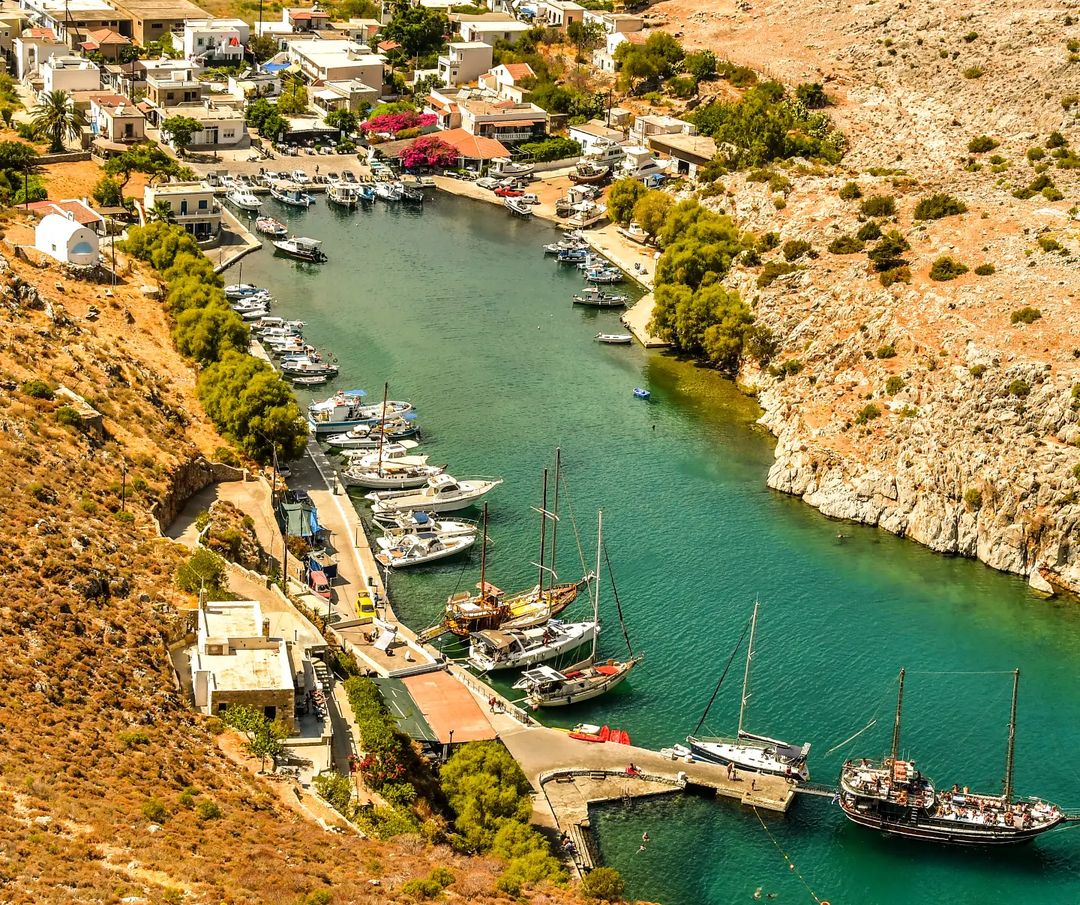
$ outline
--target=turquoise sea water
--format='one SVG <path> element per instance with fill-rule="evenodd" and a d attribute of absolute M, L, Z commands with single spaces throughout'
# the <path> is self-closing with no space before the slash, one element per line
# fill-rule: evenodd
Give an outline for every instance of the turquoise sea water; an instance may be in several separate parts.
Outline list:
<path fill-rule="evenodd" d="M 322 239 L 331 263 L 315 269 L 261 251 L 243 261 L 242 279 L 271 287 L 279 301 L 276 313 L 308 321 L 307 338 L 340 357 L 340 381 L 299 398 L 324 398 L 333 388 L 365 387 L 376 399 L 386 378 L 393 398 L 409 398 L 417 406 L 431 462 L 448 463 L 456 476 L 498 475 L 506 482 L 490 495 L 489 580 L 510 591 L 535 584 L 540 474 L 558 444 L 585 559 L 592 564 L 596 507 L 604 507 L 606 538 L 633 642 L 647 656 L 628 682 L 606 698 L 544 718 L 559 725 L 602 721 L 628 730 L 636 743 L 656 748 L 680 741 L 693 729 L 757 598 L 761 606 L 748 725 L 753 730 L 813 744 L 811 767 L 815 780 L 832 783 L 845 756 L 881 754 L 889 744 L 897 670 L 908 667 L 903 750 L 940 784 L 996 789 L 1002 778 L 1011 668 L 1021 667 L 1016 789 L 1080 809 L 1080 604 L 1035 599 L 1022 582 L 969 561 L 945 558 L 874 529 L 835 522 L 764 486 L 773 448 L 753 402 L 712 372 L 636 347 L 599 346 L 592 337 L 618 328 L 617 314 L 572 308 L 569 295 L 582 285 L 577 272 L 542 256 L 540 246 L 558 235 L 546 224 L 520 222 L 489 206 L 441 195 L 421 213 L 379 206 L 350 215 L 319 205 L 303 213 L 274 210 L 296 233 Z M 943 850 L 886 840 L 846 823 L 828 799 L 800 799 L 786 818 L 748 812 L 727 802 L 671 797 L 602 809 L 595 815 L 604 859 L 625 873 L 631 894 L 675 905 L 750 901 L 758 886 L 781 902 L 812 902 L 799 873 L 819 897 L 834 903 L 1080 902 L 1080 831 L 1056 832 L 1021 850 L 990 854 Z M 396 611 L 416 630 L 438 619 L 446 595 L 478 581 L 479 551 L 466 559 L 390 578 Z M 705 729 L 734 730 L 742 662 L 736 662 L 715 703 Z M 576 580 L 582 570 L 564 496 L 558 574 Z M 601 654 L 623 654 L 608 588 Z M 857 742 L 829 751 L 877 717 Z M 649 386 L 651 402 L 632 398 L 634 386 Z M 566 616 L 585 618 L 584 598 Z M 652 840 L 644 854 L 637 847 L 646 829 Z"/>

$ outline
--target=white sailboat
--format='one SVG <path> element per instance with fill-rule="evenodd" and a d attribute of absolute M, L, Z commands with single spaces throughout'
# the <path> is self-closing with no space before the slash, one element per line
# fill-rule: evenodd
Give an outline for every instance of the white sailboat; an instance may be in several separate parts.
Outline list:
<path fill-rule="evenodd" d="M 600 629 L 596 621 L 569 623 L 553 619 L 542 626 L 518 630 L 484 630 L 471 635 L 469 661 L 478 671 L 485 672 L 523 668 L 553 659 L 591 642 Z"/>
<path fill-rule="evenodd" d="M 381 459 L 383 466 L 387 468 L 402 467 L 410 467 L 427 464 L 428 455 L 415 455 L 413 451 L 420 445 L 416 440 L 404 440 L 396 442 L 384 442 L 381 453 L 377 452 L 373 453 L 361 450 L 345 450 L 342 454 L 348 465 L 369 468 L 377 466 Z"/>
<path fill-rule="evenodd" d="M 513 687 L 526 692 L 527 701 L 532 708 L 566 706 L 596 698 L 620 684 L 643 658 L 641 654 L 635 655 L 631 649 L 631 659 L 620 662 L 609 660 L 599 665 L 596 661 L 598 630 L 593 633 L 589 657 L 562 671 L 547 665 L 542 665 L 525 671 Z M 598 516 L 597 556 L 595 572 L 596 582 L 593 595 L 593 621 L 599 629 L 599 598 L 601 574 L 602 530 L 602 511 Z"/>
<path fill-rule="evenodd" d="M 737 732 L 735 738 L 687 736 L 687 742 L 694 755 L 706 760 L 726 765 L 730 764 L 741 770 L 781 776 L 802 781 L 810 779 L 806 761 L 811 744 L 797 745 L 748 732 L 744 730 L 746 705 L 750 697 L 749 681 L 759 604 L 755 603 L 751 622 Z M 700 728 L 708 713 L 708 705 L 695 731 Z"/>
<path fill-rule="evenodd" d="M 401 490 L 421 487 L 431 479 L 445 472 L 445 466 L 427 465 L 423 465 L 400 468 L 388 468 L 381 466 L 368 468 L 351 466 L 340 472 L 341 481 L 348 487 L 354 486 L 378 490 Z"/>

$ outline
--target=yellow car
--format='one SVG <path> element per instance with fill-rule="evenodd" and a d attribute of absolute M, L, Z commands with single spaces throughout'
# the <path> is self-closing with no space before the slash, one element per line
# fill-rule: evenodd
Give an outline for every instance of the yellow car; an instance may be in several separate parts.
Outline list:
<path fill-rule="evenodd" d="M 372 623 L 376 615 L 375 607 L 369 592 L 363 591 L 357 595 L 356 605 L 357 615 L 361 624 L 367 624 Z"/>

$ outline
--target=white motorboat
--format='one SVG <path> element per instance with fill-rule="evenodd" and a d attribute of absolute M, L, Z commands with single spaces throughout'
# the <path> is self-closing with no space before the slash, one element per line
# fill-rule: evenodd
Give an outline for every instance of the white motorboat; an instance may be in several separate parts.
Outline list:
<path fill-rule="evenodd" d="M 423 486 L 432 478 L 445 473 L 445 466 L 428 465 L 424 465 L 401 468 L 360 468 L 352 465 L 339 472 L 342 483 L 348 487 L 354 486 L 378 490 L 401 490 L 417 488 Z"/>
<path fill-rule="evenodd" d="M 257 309 L 268 309 L 272 306 L 272 301 L 268 295 L 262 295 L 258 296 L 253 296 L 240 300 L 229 303 L 231 308 L 238 313 L 243 313 Z"/>
<path fill-rule="evenodd" d="M 327 189 L 327 200 L 337 205 L 350 209 L 357 207 L 360 201 L 360 194 L 358 186 L 349 183 L 341 182 L 332 182 Z"/>
<path fill-rule="evenodd" d="M 227 193 L 226 200 L 242 210 L 251 211 L 258 211 L 262 205 L 261 199 L 253 193 L 240 187 L 236 187 Z"/>
<path fill-rule="evenodd" d="M 416 455 L 411 452 L 420 445 L 414 440 L 403 440 L 395 443 L 384 443 L 381 451 L 373 452 L 362 450 L 344 450 L 343 455 L 348 465 L 363 468 L 370 468 L 377 467 L 381 464 L 384 468 L 397 467 L 411 467 L 427 464 L 428 455 Z"/>
<path fill-rule="evenodd" d="M 406 534 L 432 532 L 445 537 L 460 535 L 476 535 L 480 529 L 477 521 L 466 519 L 458 519 L 450 520 L 437 518 L 425 512 L 418 511 L 414 512 L 394 513 L 391 518 L 377 522 L 386 537 L 399 538 Z"/>
<path fill-rule="evenodd" d="M 256 230 L 261 233 L 269 236 L 273 238 L 284 238 L 288 236 L 288 227 L 283 223 L 271 217 L 262 216 L 256 219 Z"/>
<path fill-rule="evenodd" d="M 334 365 L 308 358 L 304 358 L 292 361 L 282 362 L 281 367 L 282 374 L 287 377 L 304 377 L 321 375 L 336 376 L 339 369 Z"/>
<path fill-rule="evenodd" d="M 471 636 L 469 663 L 482 672 L 524 668 L 548 661 L 590 643 L 599 630 L 599 624 L 595 621 L 569 623 L 553 618 L 543 625 L 528 629 L 514 630 L 493 629 L 476 632 Z"/>
<path fill-rule="evenodd" d="M 626 295 L 606 292 L 596 287 L 588 287 L 573 295 L 573 304 L 582 306 L 606 308 L 624 308 L 628 300 Z"/>
<path fill-rule="evenodd" d="M 377 538 L 377 544 L 381 550 L 375 554 L 375 559 L 385 567 L 398 569 L 425 564 L 454 556 L 467 550 L 475 543 L 476 533 L 451 536 L 445 536 L 432 532 L 405 534 L 399 540 L 388 537 Z"/>
<path fill-rule="evenodd" d="M 295 377 L 291 378 L 291 382 L 298 386 L 315 386 L 322 385 L 328 382 L 331 378 L 329 374 L 322 374 L 303 377 Z"/>
<path fill-rule="evenodd" d="M 305 237 L 294 237 L 285 239 L 273 240 L 272 245 L 284 254 L 295 259 L 311 263 L 324 263 L 329 259 L 321 249 L 321 241 Z"/>
<path fill-rule="evenodd" d="M 264 304 L 237 312 L 244 321 L 255 321 L 269 314 L 269 308 Z"/>
<path fill-rule="evenodd" d="M 512 162 L 510 158 L 493 158 L 490 163 L 490 176 L 502 179 L 531 175 L 536 167 L 532 164 Z"/>
<path fill-rule="evenodd" d="M 402 200 L 404 193 L 404 186 L 398 182 L 391 182 L 383 180 L 375 182 L 374 187 L 375 196 L 380 199 L 390 202 L 394 202 Z"/>
<path fill-rule="evenodd" d="M 377 449 L 380 443 L 397 442 L 415 437 L 419 434 L 419 426 L 413 421 L 396 418 L 391 420 L 358 425 L 345 432 L 328 437 L 326 441 L 329 445 L 338 449 L 367 450 Z"/>
<path fill-rule="evenodd" d="M 368 393 L 363 390 L 340 391 L 322 402 L 312 402 L 308 407 L 308 420 L 311 430 L 318 436 L 345 432 L 354 427 L 363 426 L 382 420 L 399 419 L 412 411 L 412 404 L 406 401 L 387 400 L 382 403 L 370 404 L 363 403 Z M 345 448 L 356 448 L 344 443 L 334 443 L 331 438 L 333 445 Z"/>
<path fill-rule="evenodd" d="M 306 208 L 314 203 L 313 197 L 307 193 L 298 185 L 285 183 L 273 183 L 270 188 L 271 197 L 288 206 Z"/>
<path fill-rule="evenodd" d="M 614 284 L 623 282 L 625 278 L 624 274 L 616 268 L 612 267 L 597 267 L 586 271 L 585 278 L 588 282 L 596 284 Z"/>
<path fill-rule="evenodd" d="M 520 198 L 508 197 L 503 197 L 503 206 L 512 214 L 523 219 L 531 219 L 533 212 L 531 206 L 523 202 Z"/>
<path fill-rule="evenodd" d="M 367 494 L 366 498 L 373 503 L 373 513 L 379 514 L 404 511 L 421 511 L 435 513 L 456 511 L 472 506 L 483 496 L 502 483 L 502 479 L 485 479 L 459 480 L 444 473 L 430 478 L 425 486 L 417 490 L 387 491 L 377 491 Z"/>
<path fill-rule="evenodd" d="M 781 776 L 804 781 L 810 779 L 806 761 L 811 744 L 793 745 L 787 742 L 747 732 L 744 728 L 746 705 L 750 697 L 749 680 L 759 605 L 755 604 L 749 627 L 749 636 L 737 733 L 735 738 L 687 736 L 687 743 L 695 756 L 715 763 L 730 764 L 741 770 Z M 711 700 L 695 729 L 695 733 L 700 729 L 708 714 Z"/>
<path fill-rule="evenodd" d="M 630 344 L 632 341 L 632 335 L 628 334 L 612 334 L 600 332 L 595 337 L 596 341 L 605 344 Z"/>
<path fill-rule="evenodd" d="M 225 286 L 223 290 L 227 300 L 236 300 L 268 292 L 264 288 L 248 283 L 239 283 Z"/>

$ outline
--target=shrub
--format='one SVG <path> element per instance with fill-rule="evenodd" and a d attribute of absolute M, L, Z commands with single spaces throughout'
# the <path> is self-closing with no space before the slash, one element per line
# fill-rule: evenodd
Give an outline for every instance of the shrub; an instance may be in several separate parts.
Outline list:
<path fill-rule="evenodd" d="M 882 234 L 878 221 L 871 220 L 860 226 L 856 233 L 856 238 L 864 242 L 878 240 Z"/>
<path fill-rule="evenodd" d="M 903 256 L 910 246 L 906 239 L 896 230 L 892 230 L 881 236 L 877 243 L 868 253 L 869 258 L 879 272 L 895 268 L 907 263 Z"/>
<path fill-rule="evenodd" d="M 885 385 L 886 393 L 891 396 L 892 396 L 905 387 L 905 381 L 899 375 L 893 375 L 888 378 Z"/>
<path fill-rule="evenodd" d="M 880 346 L 876 351 L 875 356 L 878 359 L 889 359 L 895 357 L 897 353 L 893 345 L 889 344 Z"/>
<path fill-rule="evenodd" d="M 789 376 L 796 375 L 802 371 L 804 367 L 803 363 L 797 359 L 789 359 L 776 366 L 769 367 L 769 373 L 773 376 L 777 377 L 782 380 Z"/>
<path fill-rule="evenodd" d="M 996 149 L 1000 143 L 992 137 L 985 135 L 980 135 L 971 139 L 967 145 L 969 153 L 984 153 Z"/>
<path fill-rule="evenodd" d="M 891 217 L 895 215 L 896 211 L 895 197 L 891 196 L 874 195 L 864 200 L 860 207 L 861 214 L 866 217 Z"/>
<path fill-rule="evenodd" d="M 1033 162 L 1041 160 L 1046 156 L 1043 148 L 1041 147 L 1035 146 L 1030 148 L 1026 152 L 1026 156 L 1028 160 Z"/>
<path fill-rule="evenodd" d="M 1046 148 L 1056 149 L 1065 147 L 1068 143 L 1067 141 L 1061 132 L 1054 130 L 1048 137 L 1045 143 Z"/>
<path fill-rule="evenodd" d="M 74 408 L 65 405 L 58 408 L 55 413 L 55 418 L 58 423 L 62 425 L 72 427 L 76 429 L 82 427 L 82 417 Z"/>
<path fill-rule="evenodd" d="M 977 364 L 969 368 L 969 372 L 972 377 L 979 379 L 986 373 L 987 367 L 982 364 Z"/>
<path fill-rule="evenodd" d="M 855 418 L 855 424 L 860 425 L 864 425 L 881 416 L 881 410 L 871 402 L 862 408 Z"/>
<path fill-rule="evenodd" d="M 1065 250 L 1057 239 L 1051 236 L 1043 236 L 1037 238 L 1037 243 L 1044 252 L 1061 252 Z"/>
<path fill-rule="evenodd" d="M 24 394 L 33 398 L 39 399 L 50 400 L 54 399 L 54 392 L 51 386 L 45 381 L 38 379 L 29 379 L 21 384 L 21 389 Z"/>
<path fill-rule="evenodd" d="M 857 183 L 853 181 L 849 181 L 838 190 L 839 197 L 843 200 L 855 200 L 862 197 L 862 193 Z"/>
<path fill-rule="evenodd" d="M 969 511 L 974 511 L 981 508 L 983 501 L 983 496 L 981 490 L 973 487 L 967 489 L 963 495 L 963 500 L 966 507 Z"/>
<path fill-rule="evenodd" d="M 789 262 L 794 261 L 806 255 L 812 251 L 811 243 L 805 240 L 788 240 L 783 244 L 782 251 L 784 258 Z"/>
<path fill-rule="evenodd" d="M 598 867 L 589 872 L 582 880 L 582 892 L 588 898 L 611 902 L 616 902 L 621 899 L 625 891 L 625 882 L 619 873 L 612 868 L 604 867 Z"/>
<path fill-rule="evenodd" d="M 1008 387 L 1008 391 L 1010 395 L 1022 398 L 1027 396 L 1030 392 L 1030 385 L 1022 379 L 1016 379 L 1011 382 Z"/>
<path fill-rule="evenodd" d="M 142 813 L 145 818 L 153 823 L 160 824 L 168 820 L 169 813 L 163 802 L 156 798 L 149 798 L 142 804 Z"/>
<path fill-rule="evenodd" d="M 906 265 L 901 265 L 895 267 L 889 268 L 879 273 L 879 280 L 882 286 L 886 288 L 898 282 L 911 283 L 911 275 L 910 268 Z"/>
<path fill-rule="evenodd" d="M 221 809 L 214 801 L 208 800 L 203 800 L 198 802 L 194 809 L 197 817 L 200 822 L 204 822 L 212 820 L 219 819 L 222 815 Z"/>
<path fill-rule="evenodd" d="M 582 148 L 578 142 L 567 138 L 555 136 L 538 142 L 523 143 L 520 147 L 521 151 L 528 155 L 537 162 L 543 162 L 581 156 Z"/>
<path fill-rule="evenodd" d="M 119 733 L 117 737 L 125 749 L 132 748 L 132 747 L 149 745 L 150 739 L 147 733 L 142 730 L 130 730 Z"/>
<path fill-rule="evenodd" d="M 965 213 L 967 209 L 965 204 L 951 195 L 943 193 L 939 193 L 922 198 L 917 204 L 914 211 L 914 219 L 919 220 L 934 220 L 949 216 Z"/>
<path fill-rule="evenodd" d="M 963 70 L 963 78 L 971 80 L 981 78 L 985 70 L 980 65 L 973 65 Z"/>
<path fill-rule="evenodd" d="M 442 893 L 443 887 L 433 880 L 426 878 L 414 878 L 405 882 L 402 886 L 400 891 L 404 895 L 409 896 L 417 900 L 431 900 L 436 898 Z"/>
<path fill-rule="evenodd" d="M 188 786 L 182 791 L 178 797 L 178 803 L 183 807 L 189 809 L 194 808 L 200 791 L 194 787 Z"/>
<path fill-rule="evenodd" d="M 801 83 L 796 88 L 796 97 L 808 110 L 819 109 L 829 106 L 830 101 L 823 88 L 820 83 Z"/>
<path fill-rule="evenodd" d="M 777 261 L 768 261 L 764 266 L 761 272 L 756 279 L 756 285 L 760 288 L 768 288 L 777 278 L 796 271 L 799 269 L 796 265 L 789 263 Z"/>
<path fill-rule="evenodd" d="M 83 497 L 80 502 L 79 507 L 81 511 L 88 515 L 93 515 L 97 512 L 98 504 L 91 498 L 87 497 Z"/>
<path fill-rule="evenodd" d="M 1073 466 L 1072 473 L 1075 479 L 1080 480 L 1080 463 Z"/>
<path fill-rule="evenodd" d="M 942 256 L 935 260 L 931 266 L 929 273 L 931 279 L 937 281 L 950 281 L 968 272 L 968 268 L 963 264 L 955 260 L 949 256 Z"/>
<path fill-rule="evenodd" d="M 1030 306 L 1026 306 L 1011 312 L 1010 321 L 1013 324 L 1030 324 L 1042 317 L 1041 310 Z"/>
<path fill-rule="evenodd" d="M 330 772 L 317 775 L 313 780 L 313 785 L 318 795 L 337 811 L 346 816 L 350 816 L 353 787 L 349 778 L 335 772 Z"/>
<path fill-rule="evenodd" d="M 476 742 L 463 745 L 450 758 L 440 772 L 442 788 L 455 815 L 454 826 L 469 848 L 478 851 L 489 851 L 502 824 L 507 820 L 527 825 L 531 811 L 531 787 L 517 763 L 499 742 Z"/>
<path fill-rule="evenodd" d="M 995 265 L 991 263 L 984 263 L 974 267 L 974 273 L 980 276 L 988 276 L 993 274 L 997 271 Z"/>
<path fill-rule="evenodd" d="M 829 252 L 836 255 L 846 255 L 860 252 L 864 250 L 865 244 L 863 241 L 854 236 L 845 235 L 833 240 L 828 247 Z"/>
<path fill-rule="evenodd" d="M 184 562 L 177 567 L 176 576 L 176 584 L 182 590 L 196 594 L 204 588 L 210 596 L 219 595 L 226 590 L 227 585 L 225 565 L 223 560 L 212 552 L 200 547 Z"/>

